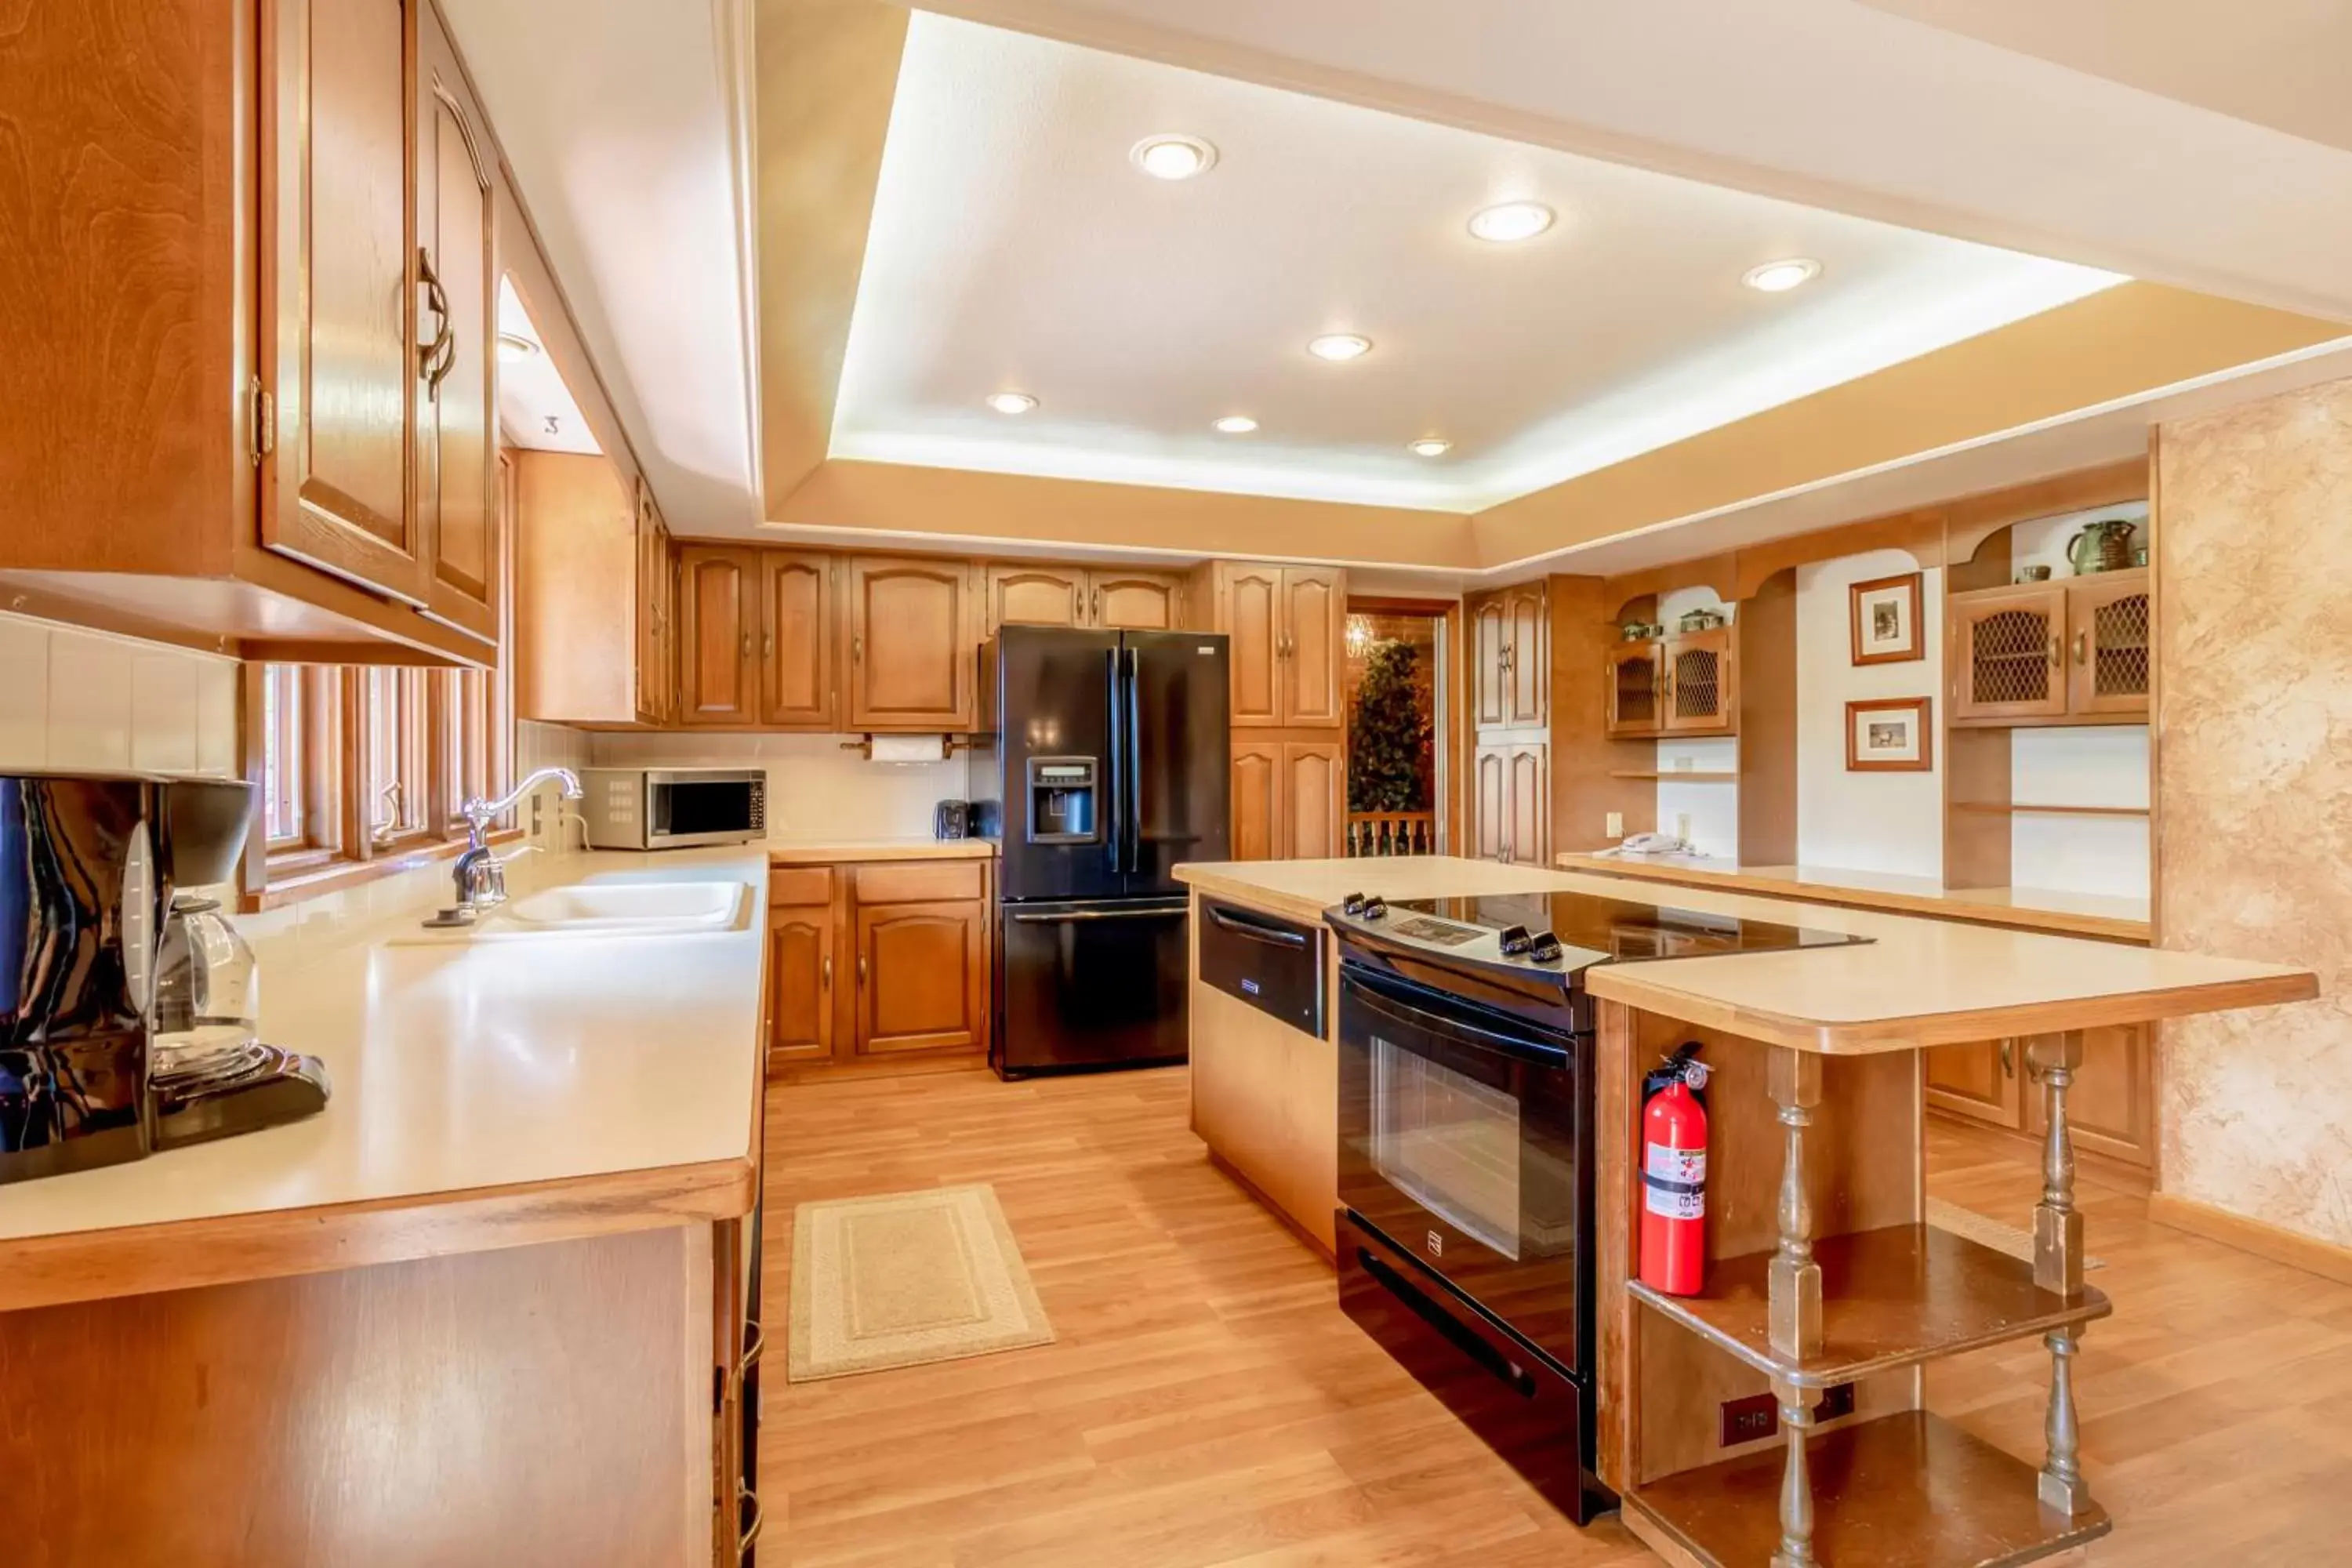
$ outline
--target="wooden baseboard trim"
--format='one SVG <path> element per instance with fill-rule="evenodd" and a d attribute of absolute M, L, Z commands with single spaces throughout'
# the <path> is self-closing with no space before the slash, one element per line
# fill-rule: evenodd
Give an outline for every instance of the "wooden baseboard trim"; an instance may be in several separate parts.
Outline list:
<path fill-rule="evenodd" d="M 2149 1220 L 2338 1282 L 2352 1284 L 2352 1248 L 2229 1212 L 2220 1207 L 2170 1194 L 2152 1193 L 2147 1202 Z"/>

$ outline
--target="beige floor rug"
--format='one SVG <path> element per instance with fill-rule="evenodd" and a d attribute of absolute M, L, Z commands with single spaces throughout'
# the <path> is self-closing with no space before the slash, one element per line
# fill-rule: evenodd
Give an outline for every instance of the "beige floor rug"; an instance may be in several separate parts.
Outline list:
<path fill-rule="evenodd" d="M 2029 1263 L 2034 1259 L 2034 1242 L 2031 1231 L 1995 1220 L 1948 1201 L 1929 1195 L 1926 1203 L 1926 1223 Z M 2083 1265 L 2086 1270 L 2105 1268 L 2105 1260 L 2089 1255 Z"/>
<path fill-rule="evenodd" d="M 798 1384 L 1050 1343 L 1055 1337 L 992 1186 L 982 1184 L 863 1198 L 804 1203 L 794 1213 L 787 1376 Z"/>

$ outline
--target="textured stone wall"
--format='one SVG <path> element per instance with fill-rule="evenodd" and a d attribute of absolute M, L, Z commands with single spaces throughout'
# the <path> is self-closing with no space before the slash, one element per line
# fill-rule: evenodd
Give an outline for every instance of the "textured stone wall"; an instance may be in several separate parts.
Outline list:
<path fill-rule="evenodd" d="M 2352 1247 L 2352 381 L 2343 381 L 2163 426 L 2158 458 L 2158 893 L 2163 945 L 2303 964 L 2319 973 L 2323 995 L 2314 1003 L 2185 1020 L 2164 1026 L 2162 1187 L 2172 1194 Z"/>

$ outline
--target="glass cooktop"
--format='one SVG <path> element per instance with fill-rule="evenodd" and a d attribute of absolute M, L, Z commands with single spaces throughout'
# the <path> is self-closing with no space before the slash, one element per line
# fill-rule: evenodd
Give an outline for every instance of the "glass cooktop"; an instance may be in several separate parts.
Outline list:
<path fill-rule="evenodd" d="M 1511 927 L 1554 933 L 1563 947 L 1619 963 L 1847 945 L 1869 940 L 1849 934 L 1580 893 L 1555 892 L 1395 901 L 1378 926 L 1390 937 L 1444 949 L 1465 948 Z"/>

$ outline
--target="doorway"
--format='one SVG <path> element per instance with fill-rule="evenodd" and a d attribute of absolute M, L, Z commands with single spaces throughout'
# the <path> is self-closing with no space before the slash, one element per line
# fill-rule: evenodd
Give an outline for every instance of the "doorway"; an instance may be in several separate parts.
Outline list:
<path fill-rule="evenodd" d="M 1454 602 L 1349 597 L 1346 626 L 1346 810 L 1342 853 L 1350 858 L 1449 853 L 1453 791 L 1449 775 L 1447 672 L 1458 609 Z"/>

